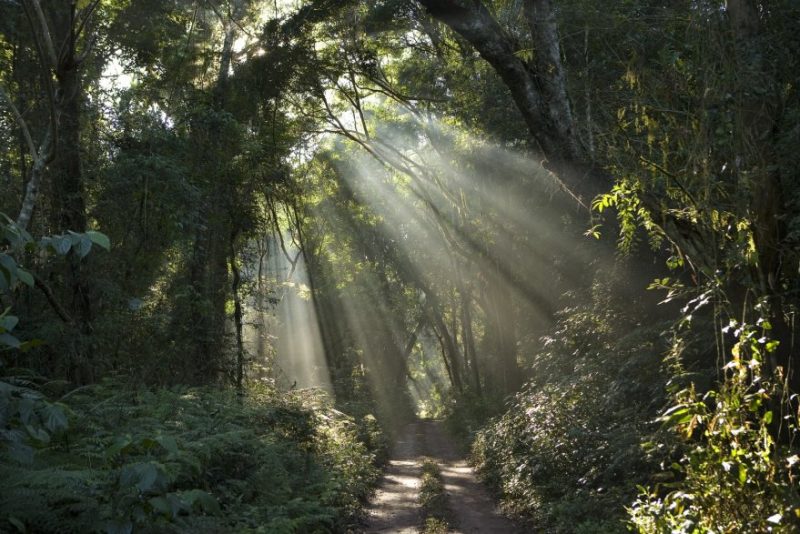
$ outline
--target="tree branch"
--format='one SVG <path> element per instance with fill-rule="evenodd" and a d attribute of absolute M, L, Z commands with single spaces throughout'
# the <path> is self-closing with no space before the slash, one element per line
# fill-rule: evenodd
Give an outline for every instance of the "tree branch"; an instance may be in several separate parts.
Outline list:
<path fill-rule="evenodd" d="M 31 4 L 36 15 L 40 27 L 39 29 L 45 44 L 45 50 L 47 54 L 47 59 L 50 63 L 50 69 L 54 69 L 58 63 L 58 58 L 56 54 L 52 39 L 47 22 L 40 4 L 39 0 L 24 0 L 26 4 Z"/>
<path fill-rule="evenodd" d="M 5 100 L 21 130 L 29 150 L 34 162 L 39 159 L 38 152 L 31 136 L 30 131 L 26 122 L 12 100 L 3 88 L 0 86 L 0 98 Z"/>
<path fill-rule="evenodd" d="M 70 324 L 74 323 L 72 319 L 60 303 L 58 302 L 49 286 L 38 276 L 34 275 L 34 281 L 35 285 L 44 295 L 50 305 L 63 322 Z"/>

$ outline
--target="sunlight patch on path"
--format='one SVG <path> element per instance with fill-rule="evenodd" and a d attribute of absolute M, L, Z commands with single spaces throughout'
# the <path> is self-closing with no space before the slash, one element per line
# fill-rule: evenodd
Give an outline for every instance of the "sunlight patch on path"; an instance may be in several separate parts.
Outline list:
<path fill-rule="evenodd" d="M 406 427 L 391 453 L 393 459 L 389 461 L 384 477 L 367 512 L 365 533 L 396 533 L 411 534 L 419 532 L 418 528 L 421 521 L 421 513 L 417 501 L 421 480 L 421 462 L 418 447 L 419 427 L 418 423 L 412 423 Z"/>
<path fill-rule="evenodd" d="M 486 533 L 491 534 L 514 534 L 526 532 L 498 512 L 490 495 L 477 479 L 472 469 L 463 459 L 454 446 L 451 439 L 443 430 L 439 422 L 419 421 L 406 426 L 393 450 L 385 475 L 367 513 L 365 533 L 399 533 L 408 534 L 419 533 L 422 522 L 422 512 L 417 498 L 421 484 L 421 465 L 424 457 L 431 458 L 439 464 L 444 488 L 447 498 L 451 532 L 466 534 Z"/>

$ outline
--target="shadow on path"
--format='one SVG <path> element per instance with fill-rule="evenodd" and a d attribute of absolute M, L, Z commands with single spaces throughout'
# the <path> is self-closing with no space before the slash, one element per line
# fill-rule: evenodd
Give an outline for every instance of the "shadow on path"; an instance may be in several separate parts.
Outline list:
<path fill-rule="evenodd" d="M 458 452 L 452 440 L 437 421 L 416 421 L 405 426 L 392 450 L 385 474 L 367 511 L 364 533 L 401 533 L 408 534 L 420 532 L 423 517 L 418 502 L 418 495 L 421 484 L 421 466 L 423 457 L 429 457 L 439 464 L 448 503 L 451 531 L 457 533 L 517 534 L 525 532 L 498 512 L 490 495 L 478 481 L 473 471 Z"/>

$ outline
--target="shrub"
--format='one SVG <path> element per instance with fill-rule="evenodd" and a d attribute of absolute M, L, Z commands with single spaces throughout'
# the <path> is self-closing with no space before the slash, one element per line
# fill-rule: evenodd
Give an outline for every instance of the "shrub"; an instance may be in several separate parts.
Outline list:
<path fill-rule="evenodd" d="M 0 529 L 7 531 L 68 532 L 132 532 L 225 531 L 248 532 L 325 532 L 345 529 L 378 476 L 374 453 L 359 438 L 359 427 L 351 417 L 334 409 L 324 394 L 309 391 L 280 394 L 270 390 L 254 391 L 242 400 L 231 392 L 202 388 L 144 389 L 128 390 L 111 381 L 76 391 L 60 403 L 69 415 L 70 427 L 54 434 L 49 442 L 32 442 L 36 452 L 28 463 L 12 459 L 7 446 L 0 454 L 0 474 L 5 484 L 0 500 Z"/>

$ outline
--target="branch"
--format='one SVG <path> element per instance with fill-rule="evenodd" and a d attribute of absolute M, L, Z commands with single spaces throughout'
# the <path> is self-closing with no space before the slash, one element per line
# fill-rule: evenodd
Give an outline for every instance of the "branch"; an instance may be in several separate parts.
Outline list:
<path fill-rule="evenodd" d="M 31 3 L 36 15 L 45 44 L 45 50 L 47 54 L 47 59 L 49 60 L 51 69 L 55 68 L 58 62 L 58 58 L 56 54 L 51 35 L 43 12 L 39 0 L 25 0 L 25 3 Z"/>
<path fill-rule="evenodd" d="M 43 281 L 38 276 L 34 275 L 35 286 L 42 291 L 46 299 L 53 309 L 62 320 L 64 322 L 68 324 L 72 324 L 73 320 L 55 297 L 49 286 Z"/>
<path fill-rule="evenodd" d="M 5 100 L 12 112 L 22 132 L 29 150 L 35 163 L 39 158 L 38 152 L 32 138 L 28 125 L 15 105 L 4 89 L 0 86 L 0 97 Z"/>
<path fill-rule="evenodd" d="M 40 148 L 39 153 L 45 165 L 53 161 L 56 153 L 58 141 L 58 115 L 52 83 L 52 69 L 55 65 L 50 68 L 46 65 L 47 61 L 41 40 L 36 29 L 36 25 L 28 1 L 24 1 L 22 5 L 27 19 L 31 28 L 40 62 L 42 70 L 43 83 L 44 83 L 49 106 L 50 128 L 48 132 L 49 140 L 47 137 Z M 42 150 L 45 146 L 49 147 L 46 151 Z M 49 45 L 52 47 L 52 40 Z M 49 32 L 47 34 L 49 38 Z"/>
<path fill-rule="evenodd" d="M 101 0 L 95 0 L 92 4 L 83 10 L 83 17 L 79 24 L 79 25 L 75 32 L 75 39 L 78 39 L 85 28 L 90 18 L 98 6 Z"/>

